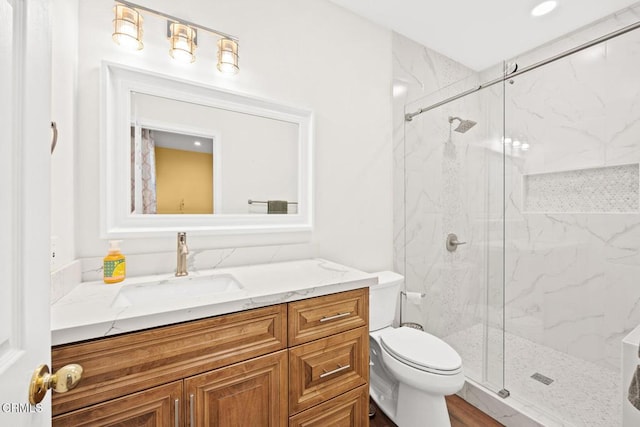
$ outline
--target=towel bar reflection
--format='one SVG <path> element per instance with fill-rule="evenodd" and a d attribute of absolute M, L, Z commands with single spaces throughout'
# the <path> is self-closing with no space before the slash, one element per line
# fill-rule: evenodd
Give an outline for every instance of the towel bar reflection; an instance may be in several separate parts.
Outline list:
<path fill-rule="evenodd" d="M 267 201 L 260 201 L 249 199 L 248 200 L 248 204 L 255 204 L 253 203 L 262 204 L 266 204 L 269 202 Z M 299 203 L 297 202 L 288 202 L 286 203 L 296 205 Z"/>

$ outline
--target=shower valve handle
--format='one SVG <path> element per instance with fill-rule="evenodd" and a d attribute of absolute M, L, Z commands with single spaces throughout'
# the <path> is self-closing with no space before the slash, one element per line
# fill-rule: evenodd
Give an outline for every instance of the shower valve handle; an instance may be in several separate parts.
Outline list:
<path fill-rule="evenodd" d="M 468 242 L 462 242 L 458 241 L 457 235 L 453 233 L 451 233 L 447 235 L 446 244 L 446 248 L 449 252 L 453 252 L 456 251 L 456 250 L 459 245 L 463 245 L 467 243 Z"/>

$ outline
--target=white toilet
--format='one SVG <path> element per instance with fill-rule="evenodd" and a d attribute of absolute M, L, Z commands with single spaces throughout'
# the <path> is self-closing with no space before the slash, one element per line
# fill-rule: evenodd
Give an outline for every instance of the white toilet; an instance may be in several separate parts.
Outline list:
<path fill-rule="evenodd" d="M 465 379 L 462 368 L 462 361 L 457 352 L 441 339 L 422 331 L 406 327 L 392 328 L 404 276 L 391 272 L 379 272 L 378 274 L 379 284 L 370 287 L 370 395 L 379 407 L 400 427 L 447 427 L 451 426 L 444 396 L 456 393 L 463 387 Z"/>

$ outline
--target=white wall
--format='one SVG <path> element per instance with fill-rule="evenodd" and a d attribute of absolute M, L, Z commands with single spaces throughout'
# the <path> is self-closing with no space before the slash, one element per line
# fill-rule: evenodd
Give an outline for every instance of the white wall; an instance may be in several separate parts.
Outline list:
<path fill-rule="evenodd" d="M 53 41 L 52 54 L 52 115 L 51 120 L 56 122 L 59 132 L 58 143 L 51 159 L 51 195 L 52 199 L 51 222 L 51 234 L 55 241 L 55 259 L 51 266 L 53 271 L 73 261 L 75 254 L 75 214 L 74 210 L 75 192 L 75 144 L 76 126 L 75 117 L 77 78 L 76 80 L 78 27 L 78 0 L 52 0 L 52 37 Z"/>
<path fill-rule="evenodd" d="M 165 22 L 152 16 L 146 16 L 144 37 L 145 49 L 138 52 L 123 52 L 111 39 L 113 13 L 111 1 L 80 1 L 80 30 L 78 72 L 78 134 L 75 164 L 68 165 L 77 175 L 77 199 L 75 205 L 75 223 L 76 257 L 104 256 L 107 243 L 99 238 L 99 70 L 101 61 L 107 60 L 238 91 L 314 110 L 316 121 L 315 162 L 315 228 L 310 240 L 296 245 L 272 247 L 283 239 L 262 235 L 260 241 L 240 237 L 210 238 L 190 236 L 190 246 L 197 251 L 209 248 L 230 248 L 215 255 L 229 263 L 267 262 L 274 259 L 319 256 L 366 270 L 389 269 L 392 263 L 392 162 L 390 85 L 391 81 L 391 34 L 324 0 L 305 1 L 281 0 L 266 2 L 255 0 L 194 1 L 142 1 L 149 7 L 236 35 L 240 40 L 240 73 L 232 78 L 223 77 L 215 71 L 215 41 L 202 34 L 195 63 L 187 65 L 176 63 L 169 58 Z M 122 243 L 125 254 L 174 251 L 175 239 L 131 239 Z M 62 198 L 56 196 L 54 211 L 65 209 Z"/>

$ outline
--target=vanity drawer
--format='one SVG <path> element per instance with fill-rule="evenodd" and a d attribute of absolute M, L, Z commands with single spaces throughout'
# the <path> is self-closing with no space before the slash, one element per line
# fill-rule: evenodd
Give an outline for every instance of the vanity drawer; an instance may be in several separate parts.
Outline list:
<path fill-rule="evenodd" d="M 304 343 L 352 329 L 368 325 L 369 291 L 368 287 L 355 290 L 293 302 L 288 304 L 289 330 L 289 345 L 293 346 Z"/>
<path fill-rule="evenodd" d="M 282 304 L 253 310 L 126 334 L 84 343 L 59 346 L 52 349 L 52 364 L 54 371 L 66 364 L 77 363 L 83 366 L 84 370 L 82 379 L 76 388 L 65 393 L 52 395 L 52 413 L 57 415 L 197 374 L 286 348 L 286 305 Z"/>
<path fill-rule="evenodd" d="M 363 327 L 289 349 L 289 413 L 292 415 L 360 386 L 368 384 L 369 372 L 369 351 L 368 328 Z"/>
<path fill-rule="evenodd" d="M 369 399 L 368 386 L 364 385 L 356 389 L 341 395 L 295 415 L 290 418 L 289 423 L 289 427 L 324 427 L 328 426 L 337 427 L 368 427 L 369 423 L 368 411 L 369 407 Z"/>

